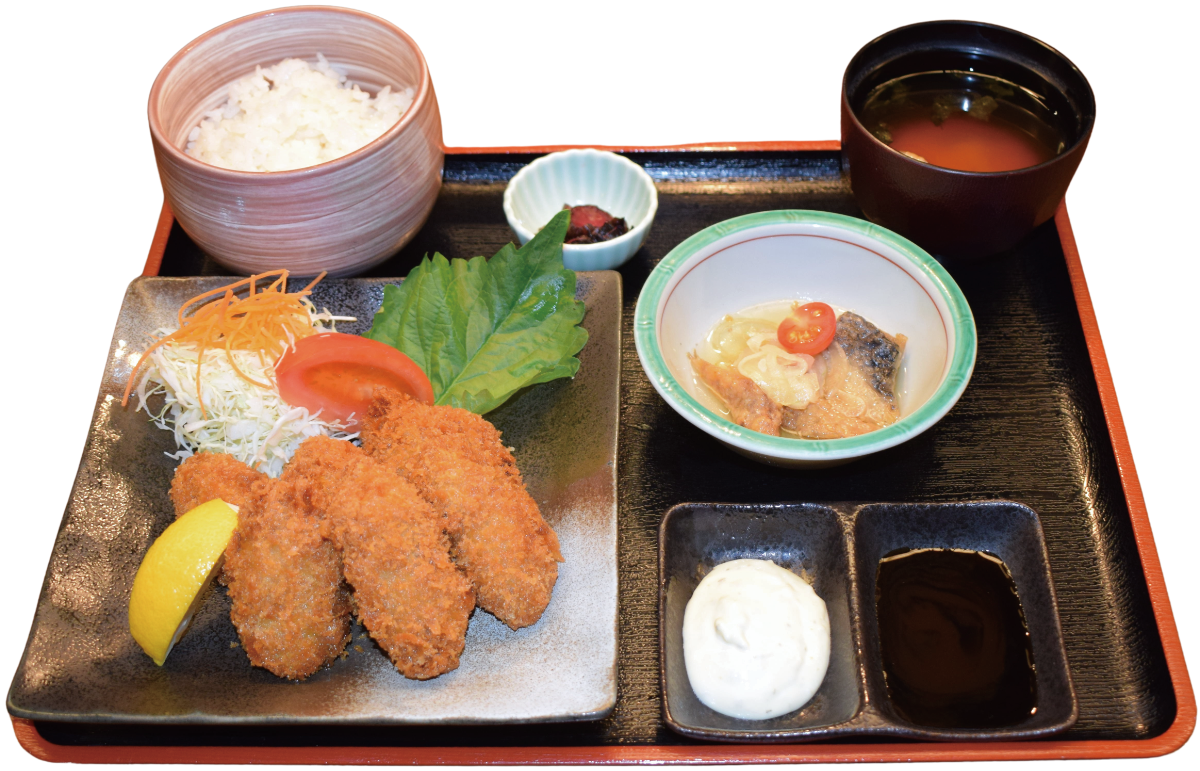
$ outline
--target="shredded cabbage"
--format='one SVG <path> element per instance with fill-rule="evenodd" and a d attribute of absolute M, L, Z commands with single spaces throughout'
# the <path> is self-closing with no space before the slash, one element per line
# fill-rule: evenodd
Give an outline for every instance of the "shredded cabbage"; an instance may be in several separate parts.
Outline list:
<path fill-rule="evenodd" d="M 220 452 L 229 454 L 274 478 L 304 439 L 321 434 L 347 440 L 358 437 L 338 421 L 325 421 L 305 408 L 288 405 L 279 394 L 272 361 L 267 361 L 255 351 L 232 350 L 233 364 L 223 349 L 206 348 L 204 352 L 201 383 L 203 408 L 197 390 L 197 344 L 171 342 L 152 350 L 137 389 L 138 409 L 144 409 L 158 427 L 173 431 L 178 452 L 166 454 L 179 461 L 198 452 Z M 165 399 L 162 408 L 152 413 L 148 400 L 159 393 Z M 320 322 L 334 319 L 328 313 L 313 314 L 314 326 L 325 332 Z M 252 379 L 272 385 L 269 389 L 247 381 L 235 371 L 233 363 Z M 162 328 L 155 335 L 170 335 L 175 329 Z"/>

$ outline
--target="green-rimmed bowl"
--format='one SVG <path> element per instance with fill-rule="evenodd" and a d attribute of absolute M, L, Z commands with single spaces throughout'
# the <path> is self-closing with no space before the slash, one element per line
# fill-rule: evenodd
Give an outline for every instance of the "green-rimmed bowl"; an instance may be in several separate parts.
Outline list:
<path fill-rule="evenodd" d="M 801 210 L 784 210 L 750 214 L 724 221 L 698 232 L 673 249 L 651 273 L 638 299 L 635 317 L 635 340 L 641 363 L 652 384 L 669 405 L 690 422 L 742 454 L 768 464 L 801 467 L 843 462 L 900 444 L 931 427 L 953 407 L 971 379 L 977 348 L 975 325 L 969 305 L 953 279 L 929 254 L 899 235 L 865 221 L 831 213 Z M 810 440 L 769 436 L 737 425 L 721 415 L 717 398 L 695 380 L 688 358 L 722 317 L 757 304 L 781 300 L 819 301 L 860 314 L 884 331 L 908 336 L 897 387 L 902 418 L 889 427 L 855 437 L 831 440 Z"/>

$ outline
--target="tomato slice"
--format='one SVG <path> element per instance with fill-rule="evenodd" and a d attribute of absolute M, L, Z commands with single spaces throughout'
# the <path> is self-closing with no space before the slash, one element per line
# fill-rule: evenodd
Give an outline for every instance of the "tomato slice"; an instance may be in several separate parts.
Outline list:
<path fill-rule="evenodd" d="M 434 397 L 432 385 L 423 371 L 407 356 L 387 344 L 367 338 L 341 333 L 322 333 L 297 340 L 293 351 L 290 347 L 276 365 L 275 372 L 281 396 L 288 404 L 304 407 L 315 413 L 319 409 L 323 419 L 355 423 L 369 404 L 375 387 L 384 386 L 401 391 L 424 403 L 433 404 Z"/>
<path fill-rule="evenodd" d="M 778 328 L 777 337 L 780 344 L 788 352 L 815 355 L 826 349 L 833 340 L 836 329 L 836 314 L 830 305 L 820 302 L 812 302 L 793 308 L 792 313 L 781 322 Z"/>

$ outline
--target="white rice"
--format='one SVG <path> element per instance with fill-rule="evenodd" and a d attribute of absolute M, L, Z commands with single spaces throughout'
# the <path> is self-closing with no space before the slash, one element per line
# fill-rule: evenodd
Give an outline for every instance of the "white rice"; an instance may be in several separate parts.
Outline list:
<path fill-rule="evenodd" d="M 230 84 L 227 103 L 208 113 L 189 134 L 186 152 L 200 161 L 235 170 L 264 172 L 303 168 L 336 159 L 369 143 L 396 123 L 412 103 L 415 93 L 412 87 L 393 93 L 388 85 L 373 98 L 332 68 L 320 53 L 315 67 L 304 60 L 290 58 Z"/>

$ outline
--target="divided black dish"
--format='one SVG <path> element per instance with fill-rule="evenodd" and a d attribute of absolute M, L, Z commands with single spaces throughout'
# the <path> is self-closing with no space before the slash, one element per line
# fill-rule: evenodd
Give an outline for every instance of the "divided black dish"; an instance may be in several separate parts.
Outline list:
<path fill-rule="evenodd" d="M 946 741 L 1016 740 L 1044 737 L 1067 730 L 1078 718 L 1078 706 L 1067 663 L 1046 550 L 1037 514 L 1030 508 L 1007 500 L 943 504 L 854 503 L 684 504 L 673 507 L 662 520 L 659 544 L 660 659 L 664 721 L 674 730 L 688 737 L 727 742 L 788 742 L 869 736 Z M 1036 712 L 1019 724 L 998 728 L 932 728 L 907 721 L 892 707 L 883 674 L 875 606 L 876 572 L 881 558 L 901 548 L 951 548 L 987 552 L 1001 559 L 1009 568 L 1018 591 L 1032 643 L 1037 690 Z M 791 570 L 803 570 L 828 608 L 831 627 L 830 667 L 816 696 L 800 710 L 768 720 L 754 721 L 729 718 L 700 703 L 690 687 L 683 659 L 682 623 L 685 606 L 703 574 L 718 564 L 740 558 L 769 559 Z"/>

